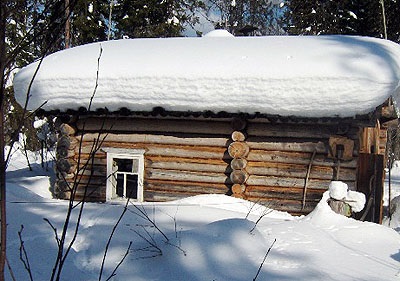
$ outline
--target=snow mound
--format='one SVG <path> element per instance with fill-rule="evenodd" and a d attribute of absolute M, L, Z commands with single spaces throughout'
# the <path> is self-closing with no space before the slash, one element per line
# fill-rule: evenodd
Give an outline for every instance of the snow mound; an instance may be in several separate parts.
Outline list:
<path fill-rule="evenodd" d="M 348 189 L 348 185 L 345 183 L 341 181 L 332 181 L 329 186 L 329 196 L 334 199 L 339 200 L 346 198 Z"/>
<path fill-rule="evenodd" d="M 400 90 L 400 45 L 382 39 L 354 36 L 299 36 L 227 37 L 225 31 L 215 31 L 206 37 L 193 38 L 129 39 L 95 43 L 64 50 L 50 55 L 44 59 L 32 85 L 28 108 L 35 109 L 41 106 L 46 110 L 63 110 L 87 107 L 98 77 L 98 85 L 91 109 L 107 107 L 111 112 L 124 107 L 134 111 L 151 111 L 156 106 L 171 111 L 201 111 L 210 110 L 216 112 L 277 114 L 283 116 L 328 117 L 350 117 L 371 112 L 391 96 L 398 97 Z M 24 105 L 30 83 L 40 62 L 36 62 L 20 70 L 14 78 L 14 88 L 17 101 Z M 207 39 L 214 34 L 219 38 Z"/>
<path fill-rule="evenodd" d="M 362 211 L 364 207 L 366 202 L 366 198 L 364 194 L 359 192 L 348 190 L 348 185 L 345 183 L 341 181 L 332 181 L 329 186 L 329 197 L 334 199 L 337 200 L 346 202 L 351 208 L 353 212 L 358 212 Z"/>
<path fill-rule="evenodd" d="M 234 37 L 233 35 L 226 30 L 222 29 L 218 29 L 211 31 L 204 35 L 204 37 Z"/>
<path fill-rule="evenodd" d="M 346 197 L 346 201 L 351 207 L 353 212 L 359 212 L 363 210 L 366 202 L 366 198 L 364 194 L 359 192 L 349 190 L 347 193 Z"/>

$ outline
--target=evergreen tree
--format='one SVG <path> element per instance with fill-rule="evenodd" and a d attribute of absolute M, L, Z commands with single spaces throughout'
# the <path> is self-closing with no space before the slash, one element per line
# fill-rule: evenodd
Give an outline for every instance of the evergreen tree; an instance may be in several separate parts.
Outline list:
<path fill-rule="evenodd" d="M 287 23 L 286 29 L 289 34 L 310 34 L 314 35 L 325 34 L 357 34 L 357 15 L 354 11 L 355 7 L 355 2 L 350 0 L 334 1 L 291 0 L 287 2 L 285 17 L 286 25 Z"/>
<path fill-rule="evenodd" d="M 387 29 L 388 39 L 398 43 L 400 43 L 400 0 L 392 0 L 388 1 L 385 1 L 386 5 L 385 7 L 387 23 Z"/>
<path fill-rule="evenodd" d="M 134 1 L 124 0 L 126 1 L 121 1 L 115 5 L 113 16 L 115 19 L 115 37 L 118 38 L 127 37 L 131 38 L 140 37 L 168 37 L 179 36 L 183 30 L 181 19 L 180 20 L 176 11 L 180 9 L 178 1 L 170 0 L 140 0 Z"/>
<path fill-rule="evenodd" d="M 209 19 L 216 28 L 221 28 L 226 29 L 234 35 L 261 35 L 282 34 L 283 30 L 280 25 L 280 6 L 269 0 L 209 0 L 208 2 L 206 14 L 220 15 L 218 20 L 213 20 L 210 16 Z"/>
<path fill-rule="evenodd" d="M 383 26 L 382 10 L 380 5 L 379 0 L 357 0 L 356 3 L 354 12 L 357 16 L 356 35 L 369 36 L 383 38 L 384 31 Z"/>
<path fill-rule="evenodd" d="M 349 0 L 333 1 L 321 0 L 317 1 L 305 0 L 287 0 L 285 19 L 286 31 L 290 34 L 311 34 L 315 35 L 324 34 L 343 34 L 369 36 L 383 38 L 384 36 L 383 12 L 380 0 Z M 400 41 L 400 0 L 385 0 L 385 10 L 388 38 L 396 42 Z"/>
<path fill-rule="evenodd" d="M 103 41 L 107 39 L 107 25 L 106 21 L 107 15 L 109 11 L 109 1 L 105 0 L 99 0 L 95 1 L 87 0 L 79 0 L 77 3 L 73 12 L 71 15 L 71 45 L 74 46 L 81 45 L 92 42 Z"/>

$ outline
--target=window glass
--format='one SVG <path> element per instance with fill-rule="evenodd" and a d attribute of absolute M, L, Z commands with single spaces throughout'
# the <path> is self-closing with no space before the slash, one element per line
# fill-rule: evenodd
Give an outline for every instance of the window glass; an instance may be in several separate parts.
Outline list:
<path fill-rule="evenodd" d="M 126 175 L 117 173 L 116 176 L 117 185 L 116 188 L 116 193 L 119 197 L 123 197 L 124 195 L 124 180 L 125 176 Z"/>
<path fill-rule="evenodd" d="M 126 177 L 126 197 L 130 198 L 137 199 L 138 185 L 138 177 L 137 175 L 127 174 Z"/>
<path fill-rule="evenodd" d="M 117 168 L 118 172 L 132 172 L 132 169 L 133 163 L 132 159 L 126 159 L 114 158 L 114 164 Z"/>

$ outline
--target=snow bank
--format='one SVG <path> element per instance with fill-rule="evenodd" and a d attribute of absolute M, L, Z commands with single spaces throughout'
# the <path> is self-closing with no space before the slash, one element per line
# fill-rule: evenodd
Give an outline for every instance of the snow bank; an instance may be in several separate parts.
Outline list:
<path fill-rule="evenodd" d="M 47 110 L 58 109 L 77 109 L 83 106 L 87 107 L 96 83 L 97 62 L 100 58 L 98 85 L 92 109 L 107 107 L 111 111 L 126 107 L 134 111 L 148 111 L 160 106 L 173 111 L 225 111 L 233 113 L 241 112 L 320 117 L 351 116 L 370 112 L 392 95 L 397 97 L 400 90 L 400 47 L 393 42 L 373 38 L 350 36 L 304 36 L 230 37 L 218 35 L 196 38 L 132 39 L 89 44 L 58 52 L 48 56 L 41 65 L 30 92 L 29 109 L 35 109 L 47 101 L 43 108 Z M 38 65 L 37 61 L 19 71 L 13 81 L 18 103 L 24 103 L 29 84 Z"/>
<path fill-rule="evenodd" d="M 362 211 L 364 207 L 366 202 L 366 198 L 364 194 L 360 192 L 349 190 L 348 189 L 348 185 L 345 183 L 341 181 L 332 181 L 329 186 L 329 191 L 328 189 L 329 197 L 332 198 L 336 200 L 342 200 L 344 201 L 351 206 L 353 212 L 358 212 Z"/>

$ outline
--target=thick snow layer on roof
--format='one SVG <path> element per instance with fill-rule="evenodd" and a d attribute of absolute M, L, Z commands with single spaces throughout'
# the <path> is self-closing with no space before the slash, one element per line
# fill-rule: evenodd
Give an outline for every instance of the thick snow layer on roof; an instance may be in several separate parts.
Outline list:
<path fill-rule="evenodd" d="M 200 38 L 127 39 L 90 44 L 54 53 L 44 59 L 31 88 L 28 109 L 35 109 L 47 101 L 43 108 L 47 110 L 58 109 L 77 109 L 83 106 L 87 107 L 96 85 L 96 74 L 98 70 L 98 84 L 91 109 L 107 107 L 111 111 L 125 107 L 135 111 L 148 111 L 158 106 L 173 111 L 226 111 L 232 113 L 256 113 L 317 117 L 347 117 L 370 112 L 390 97 L 400 95 L 400 46 L 390 41 L 365 37 L 341 36 L 297 36 L 243 37 L 209 36 Z M 18 102 L 24 103 L 29 84 L 39 63 L 34 63 L 19 71 L 14 80 L 14 87 Z"/>

